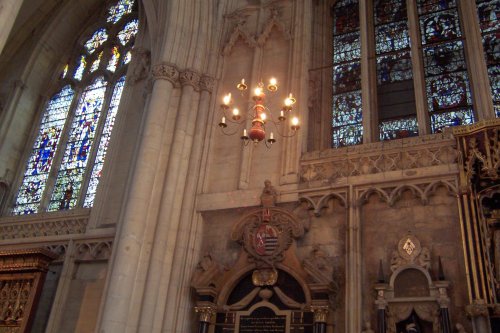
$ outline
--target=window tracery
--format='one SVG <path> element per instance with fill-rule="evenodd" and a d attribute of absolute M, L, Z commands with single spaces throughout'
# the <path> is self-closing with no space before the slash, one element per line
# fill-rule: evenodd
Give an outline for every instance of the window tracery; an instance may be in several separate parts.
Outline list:
<path fill-rule="evenodd" d="M 74 56 L 73 60 L 68 62 L 61 71 L 59 86 L 63 86 L 49 101 L 44 110 L 36 141 L 33 146 L 12 212 L 17 215 L 35 213 L 45 210 L 52 211 L 75 208 L 79 206 L 92 207 L 105 159 L 114 122 L 118 109 L 125 82 L 126 65 L 130 62 L 132 56 L 131 51 L 138 29 L 138 20 L 133 12 L 136 8 L 135 0 L 119 0 L 116 4 L 110 7 L 105 22 L 88 37 Z M 106 71 L 111 75 L 105 77 L 101 73 Z"/>

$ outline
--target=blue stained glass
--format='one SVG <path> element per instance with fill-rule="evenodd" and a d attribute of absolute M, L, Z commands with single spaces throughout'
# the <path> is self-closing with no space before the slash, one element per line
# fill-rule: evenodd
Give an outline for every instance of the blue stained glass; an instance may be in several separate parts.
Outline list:
<path fill-rule="evenodd" d="M 78 80 L 81 80 L 83 76 L 84 71 L 86 67 L 86 61 L 85 56 L 81 55 L 80 60 L 77 68 L 74 75 L 74 78 Z"/>
<path fill-rule="evenodd" d="M 393 54 L 383 55 L 377 57 L 377 76 L 378 84 L 382 84 L 403 81 L 408 80 L 412 78 L 412 66 L 410 52 L 406 51 L 397 54 Z"/>
<path fill-rule="evenodd" d="M 62 164 L 59 171 L 55 187 L 48 209 L 50 211 L 73 208 L 76 204 L 81 188 L 86 165 L 87 165 L 100 115 L 106 89 L 107 82 L 101 76 L 94 81 L 94 83 L 86 88 L 78 104 L 63 158 Z"/>
<path fill-rule="evenodd" d="M 337 63 L 349 61 L 360 58 L 361 54 L 360 45 L 360 37 L 359 32 L 355 32 L 334 37 L 334 45 L 333 49 L 334 55 L 334 62 Z"/>
<path fill-rule="evenodd" d="M 136 1 L 132 0 L 119 0 L 116 5 L 111 6 L 108 11 L 107 23 L 108 22 L 110 22 L 115 23 L 119 21 L 121 17 L 132 12 L 134 3 Z"/>
<path fill-rule="evenodd" d="M 376 50 L 377 54 L 396 51 L 406 49 L 410 47 L 410 39 L 409 39 L 407 23 L 405 22 L 399 22 L 395 23 L 386 24 L 381 26 L 377 26 L 375 30 L 376 42 Z"/>
<path fill-rule="evenodd" d="M 475 122 L 474 115 L 472 109 L 460 109 L 452 111 L 448 112 L 438 113 L 431 114 L 431 129 L 432 133 L 436 133 L 441 132 L 444 127 L 457 126 L 473 124 Z"/>
<path fill-rule="evenodd" d="M 358 0 L 340 0 L 335 3 L 334 9 L 334 34 L 338 35 L 357 30 L 359 29 L 359 7 Z"/>
<path fill-rule="evenodd" d="M 44 112 L 38 134 L 30 156 L 21 186 L 18 193 L 13 211 L 14 214 L 29 214 L 37 212 L 52 164 L 55 153 L 57 149 L 65 122 L 74 94 L 73 90 L 70 86 L 66 86 L 50 100 Z"/>
<path fill-rule="evenodd" d="M 478 5 L 477 7 L 480 24 L 481 29 L 483 33 L 491 32 L 495 31 L 500 30 L 500 1 L 496 0 L 491 0 L 487 1 L 477 1 Z"/>
<path fill-rule="evenodd" d="M 137 19 L 133 20 L 132 20 L 126 24 L 122 30 L 117 35 L 119 40 L 122 45 L 126 45 L 136 34 L 138 30 L 138 20 Z"/>
<path fill-rule="evenodd" d="M 465 72 L 459 72 L 457 73 L 449 74 L 430 77 L 426 79 L 427 87 L 427 96 L 429 104 L 429 111 L 432 112 L 439 110 L 451 109 L 466 106 L 472 103 L 471 97 L 469 91 L 468 79 Z"/>
<path fill-rule="evenodd" d="M 445 10 L 456 7 L 456 3 L 455 0 L 418 0 L 417 4 L 418 6 L 418 10 L 419 14 L 423 14 L 427 13 L 440 11 Z"/>
<path fill-rule="evenodd" d="M 114 90 L 105 123 L 99 144 L 95 162 L 91 175 L 84 203 L 84 207 L 92 207 L 104 163 L 111 135 L 119 105 L 125 81 L 125 77 L 122 77 L 116 84 Z"/>
<path fill-rule="evenodd" d="M 130 51 L 128 51 L 125 55 L 123 60 L 123 64 L 127 64 L 131 61 L 132 55 Z"/>
<path fill-rule="evenodd" d="M 430 14 L 420 18 L 422 39 L 422 44 L 426 44 L 440 42 L 455 39 L 461 37 L 461 32 L 456 9 L 448 11 Z"/>
<path fill-rule="evenodd" d="M 92 72 L 96 71 L 99 67 L 100 63 L 103 53 L 103 51 L 101 51 L 98 56 L 97 59 L 94 60 L 90 69 L 90 72 Z"/>
<path fill-rule="evenodd" d="M 375 0 L 375 24 L 378 25 L 392 22 L 396 22 L 406 20 L 406 1 L 396 0 Z"/>
<path fill-rule="evenodd" d="M 409 137 L 418 136 L 418 126 L 416 117 L 413 116 L 405 118 L 395 119 L 381 121 L 379 125 L 380 129 L 380 141 L 387 140 L 399 139 Z"/>
<path fill-rule="evenodd" d="M 466 71 L 466 65 L 463 48 L 463 41 L 454 41 L 434 46 L 423 48 L 425 73 L 427 75 L 437 75 L 445 73 L 450 73 L 458 71 Z"/>
<path fill-rule="evenodd" d="M 356 124 L 354 125 L 348 125 L 340 127 L 333 128 L 332 141 L 332 146 L 338 148 L 353 145 L 357 145 L 362 143 L 363 135 L 363 131 L 362 124 Z"/>
<path fill-rule="evenodd" d="M 333 99 L 333 118 L 332 123 L 333 127 L 341 126 L 347 124 L 351 124 L 360 123 L 362 120 L 362 116 L 361 109 L 362 105 L 361 100 L 361 91 L 354 91 L 347 93 L 343 94 L 335 95 Z"/>
<path fill-rule="evenodd" d="M 361 85 L 361 67 L 359 62 L 353 62 L 351 63 L 336 65 L 333 68 L 334 74 L 334 93 L 341 93 L 354 90 L 360 89 Z"/>
<path fill-rule="evenodd" d="M 96 31 L 89 40 L 85 43 L 85 47 L 87 50 L 89 54 L 91 54 L 98 48 L 108 39 L 108 35 L 106 29 L 102 28 Z"/>
<path fill-rule="evenodd" d="M 477 1 L 478 15 L 482 34 L 483 46 L 487 66 L 488 74 L 490 80 L 491 92 L 493 101 L 494 111 L 497 118 L 500 117 L 500 0 L 484 0 L 482 1 Z"/>
<path fill-rule="evenodd" d="M 119 50 L 117 46 L 114 46 L 111 51 L 111 57 L 109 61 L 107 66 L 107 70 L 114 72 L 119 64 L 120 56 Z"/>

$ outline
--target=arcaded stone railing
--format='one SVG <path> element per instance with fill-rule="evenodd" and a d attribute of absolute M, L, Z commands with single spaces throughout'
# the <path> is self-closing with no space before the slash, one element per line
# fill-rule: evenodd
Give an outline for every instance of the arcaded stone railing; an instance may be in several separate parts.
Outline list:
<path fill-rule="evenodd" d="M 0 218 L 0 240 L 6 240 L 53 236 L 73 235 L 85 233 L 89 219 L 90 209 L 76 209 L 78 210 L 48 213 L 42 213 L 30 215 L 14 216 L 4 217 Z"/>
<path fill-rule="evenodd" d="M 303 186 L 317 187 L 337 183 L 344 178 L 399 171 L 403 171 L 408 176 L 412 175 L 412 170 L 438 166 L 456 165 L 458 154 L 455 140 L 451 134 L 438 134 L 397 140 L 380 142 L 336 149 L 331 149 L 306 153 L 301 157 L 300 180 Z"/>

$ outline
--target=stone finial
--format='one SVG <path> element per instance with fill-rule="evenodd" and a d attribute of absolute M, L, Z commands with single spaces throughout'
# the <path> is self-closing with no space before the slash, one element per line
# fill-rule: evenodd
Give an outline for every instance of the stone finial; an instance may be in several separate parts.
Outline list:
<path fill-rule="evenodd" d="M 260 197 L 262 206 L 265 207 L 274 207 L 276 203 L 277 195 L 278 195 L 276 189 L 272 185 L 270 180 L 265 180 L 264 183 L 265 186 Z"/>

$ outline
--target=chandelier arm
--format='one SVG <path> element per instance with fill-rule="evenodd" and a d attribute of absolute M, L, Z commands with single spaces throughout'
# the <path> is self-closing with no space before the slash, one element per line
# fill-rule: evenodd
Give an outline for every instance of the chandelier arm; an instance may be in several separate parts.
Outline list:
<path fill-rule="evenodd" d="M 237 133 L 238 133 L 238 129 L 237 129 L 234 131 L 226 131 L 225 128 L 221 127 L 219 128 L 221 128 L 221 132 L 225 135 L 227 136 L 231 136 Z"/>

